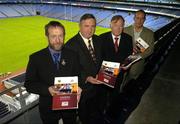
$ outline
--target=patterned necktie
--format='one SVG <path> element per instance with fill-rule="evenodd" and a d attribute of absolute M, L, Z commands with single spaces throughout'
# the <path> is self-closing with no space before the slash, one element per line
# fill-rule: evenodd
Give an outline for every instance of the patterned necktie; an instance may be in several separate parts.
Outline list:
<path fill-rule="evenodd" d="M 91 44 L 91 40 L 88 40 L 88 48 L 91 56 L 94 62 L 95 64 L 96 62 L 96 57 L 93 49 Z"/>
<path fill-rule="evenodd" d="M 114 38 L 115 40 L 114 46 L 115 48 L 115 52 L 118 52 L 118 39 L 120 39 L 116 37 Z"/>
<path fill-rule="evenodd" d="M 53 55 L 54 59 L 54 64 L 56 65 L 57 71 L 59 68 L 59 58 L 60 54 L 58 53 L 54 53 Z"/>

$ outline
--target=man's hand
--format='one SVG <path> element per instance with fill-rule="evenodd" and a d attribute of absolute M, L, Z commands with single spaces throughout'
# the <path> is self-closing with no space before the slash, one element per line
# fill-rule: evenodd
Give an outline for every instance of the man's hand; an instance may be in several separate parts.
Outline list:
<path fill-rule="evenodd" d="M 122 71 L 126 71 L 131 67 L 125 67 L 122 65 L 120 69 L 124 70 Z"/>
<path fill-rule="evenodd" d="M 54 87 L 56 86 L 50 86 L 48 89 L 50 94 L 52 95 L 50 96 L 54 96 L 54 95 L 59 93 L 59 91 Z"/>
<path fill-rule="evenodd" d="M 81 95 L 82 90 L 79 86 L 78 88 L 77 99 L 78 103 L 79 103 Z"/>
<path fill-rule="evenodd" d="M 103 83 L 98 80 L 97 81 L 97 76 L 96 74 L 96 78 L 92 77 L 93 76 L 88 76 L 86 80 L 86 81 L 91 83 L 94 84 L 101 84 Z"/>
<path fill-rule="evenodd" d="M 138 49 L 139 48 L 135 47 L 134 46 L 132 55 L 134 55 L 138 53 Z"/>

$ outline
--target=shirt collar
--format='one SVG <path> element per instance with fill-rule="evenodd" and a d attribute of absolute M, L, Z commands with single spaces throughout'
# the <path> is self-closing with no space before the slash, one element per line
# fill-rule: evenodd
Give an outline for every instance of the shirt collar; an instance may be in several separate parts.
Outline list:
<path fill-rule="evenodd" d="M 48 48 L 50 52 L 50 53 L 54 54 L 52 53 L 61 53 L 61 49 L 60 51 L 56 51 L 52 49 L 52 48 L 48 46 Z"/>
<path fill-rule="evenodd" d="M 59 59 L 57 60 L 60 60 L 61 54 L 61 49 L 60 51 L 56 51 L 54 50 L 48 46 L 48 48 L 53 59 L 54 60 L 53 54 L 55 53 L 59 53 Z"/>
<path fill-rule="evenodd" d="M 119 41 L 121 37 L 121 35 L 117 36 L 113 35 L 113 33 L 110 33 L 112 34 L 113 41 L 115 38 L 118 38 Z"/>
<path fill-rule="evenodd" d="M 90 39 L 92 42 L 92 37 L 88 39 L 84 37 L 81 33 L 80 31 L 79 33 L 80 35 L 84 41 L 84 42 L 88 42 Z"/>
<path fill-rule="evenodd" d="M 142 32 L 143 28 L 143 26 L 139 32 L 137 32 L 135 30 L 135 26 L 133 25 L 134 34 L 135 33 L 140 34 Z"/>

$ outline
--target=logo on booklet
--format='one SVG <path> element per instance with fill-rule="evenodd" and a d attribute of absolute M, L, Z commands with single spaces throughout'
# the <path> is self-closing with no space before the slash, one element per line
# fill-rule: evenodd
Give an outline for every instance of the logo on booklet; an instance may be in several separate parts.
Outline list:
<path fill-rule="evenodd" d="M 62 101 L 61 106 L 68 106 L 68 102 L 66 101 L 64 102 L 63 103 Z"/>

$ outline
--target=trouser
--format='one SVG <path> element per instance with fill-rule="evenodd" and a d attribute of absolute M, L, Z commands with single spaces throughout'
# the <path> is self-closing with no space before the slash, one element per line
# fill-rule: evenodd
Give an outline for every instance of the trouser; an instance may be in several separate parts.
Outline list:
<path fill-rule="evenodd" d="M 76 110 L 47 110 L 46 108 L 42 109 L 44 108 L 39 108 L 40 116 L 42 120 L 43 124 L 58 124 L 60 118 L 61 119 L 63 120 L 63 124 L 76 124 Z"/>
<path fill-rule="evenodd" d="M 103 87 L 95 87 L 95 89 L 92 89 L 88 91 L 83 92 L 81 95 L 81 99 L 79 105 L 79 117 L 82 123 L 83 124 L 102 124 L 104 123 L 103 114 L 103 107 L 104 109 L 103 105 L 104 105 Z M 92 94 L 95 92 L 98 92 L 93 95 Z M 90 96 L 91 94 L 92 96 Z"/>

